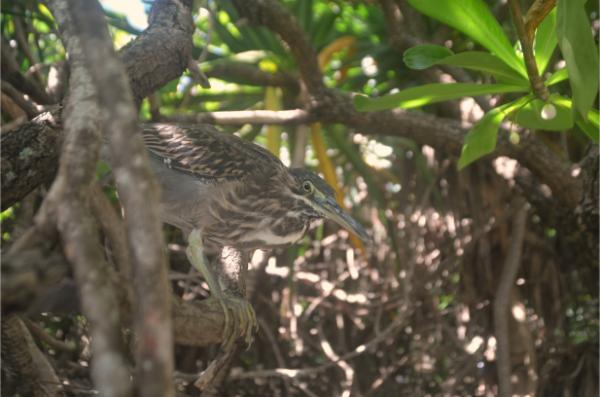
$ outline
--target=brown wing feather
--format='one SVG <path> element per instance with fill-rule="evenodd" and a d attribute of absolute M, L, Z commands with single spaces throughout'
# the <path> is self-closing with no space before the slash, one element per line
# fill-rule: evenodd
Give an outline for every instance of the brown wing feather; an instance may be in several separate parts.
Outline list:
<path fill-rule="evenodd" d="M 142 128 L 143 138 L 147 149 L 171 168 L 204 180 L 242 180 L 251 174 L 268 176 L 285 168 L 281 161 L 265 149 L 259 146 L 233 135 L 218 132 L 215 128 L 209 125 L 181 126 L 176 126 L 164 124 L 143 124 Z"/>

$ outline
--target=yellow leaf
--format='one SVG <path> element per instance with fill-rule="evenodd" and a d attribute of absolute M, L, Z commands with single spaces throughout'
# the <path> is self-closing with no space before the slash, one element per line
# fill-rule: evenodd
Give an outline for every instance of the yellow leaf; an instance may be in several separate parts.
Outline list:
<path fill-rule="evenodd" d="M 320 170 L 324 176 L 327 183 L 332 186 L 335 192 L 337 202 L 344 210 L 348 210 L 344 203 L 344 195 L 339 186 L 333 165 L 326 152 L 326 149 L 322 134 L 320 123 L 313 123 L 311 126 L 311 134 L 312 144 L 319 163 Z M 353 247 L 357 248 L 366 258 L 366 254 L 361 240 L 355 234 L 350 234 L 350 241 Z"/>
<path fill-rule="evenodd" d="M 281 127 L 277 125 L 266 125 L 267 143 L 267 149 L 276 156 L 279 157 L 280 150 L 281 144 Z M 266 87 L 265 96 L 265 110 L 281 110 L 280 88 L 275 87 Z"/>
<path fill-rule="evenodd" d="M 318 58 L 319 65 L 321 69 L 324 69 L 330 61 L 332 57 L 335 53 L 340 51 L 344 49 L 348 49 L 352 53 L 354 52 L 356 41 L 353 36 L 342 36 L 335 40 L 320 51 Z"/>

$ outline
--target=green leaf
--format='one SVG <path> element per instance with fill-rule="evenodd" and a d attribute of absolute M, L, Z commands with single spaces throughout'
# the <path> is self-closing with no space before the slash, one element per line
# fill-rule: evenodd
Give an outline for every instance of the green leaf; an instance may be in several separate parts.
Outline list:
<path fill-rule="evenodd" d="M 551 75 L 548 78 L 545 83 L 548 87 L 549 86 L 556 84 L 565 80 L 568 79 L 568 72 L 566 68 L 564 68 L 556 71 Z"/>
<path fill-rule="evenodd" d="M 598 143 L 600 142 L 600 116 L 597 110 L 592 110 L 588 113 L 587 118 L 583 119 L 578 113 L 575 117 L 575 122 L 580 129 L 590 138 L 593 142 Z"/>
<path fill-rule="evenodd" d="M 299 9 L 297 14 L 298 21 L 305 32 L 310 31 L 313 21 L 313 0 L 298 0 L 299 5 Z"/>
<path fill-rule="evenodd" d="M 465 68 L 493 75 L 496 79 L 504 83 L 518 85 L 529 86 L 529 81 L 509 67 L 498 57 L 487 52 L 479 51 L 468 51 L 455 54 L 445 47 L 436 45 L 420 45 L 411 48 L 404 52 L 403 58 L 405 63 L 409 68 L 418 70 L 427 68 L 437 64 L 440 64 Z"/>
<path fill-rule="evenodd" d="M 336 18 L 337 18 L 337 14 L 334 13 L 329 10 L 319 18 L 314 25 L 310 33 L 311 35 L 311 42 L 314 43 L 315 47 L 320 49 L 322 45 L 326 44 L 325 39 L 330 32 L 334 31 L 332 28 Z"/>
<path fill-rule="evenodd" d="M 497 140 L 498 129 L 503 120 L 515 109 L 526 103 L 531 98 L 529 95 L 495 108 L 486 113 L 483 117 L 466 136 L 461 155 L 458 164 L 459 171 L 465 167 L 483 156 L 492 152 L 495 148 Z"/>
<path fill-rule="evenodd" d="M 557 45 L 556 28 L 556 8 L 547 15 L 538 27 L 536 32 L 534 44 L 534 52 L 537 66 L 540 74 L 543 74 L 554 51 Z"/>
<path fill-rule="evenodd" d="M 452 0 L 448 1 L 432 0 L 409 0 L 410 5 L 426 15 L 438 20 L 464 33 L 499 57 L 509 66 L 523 76 L 527 76 L 523 61 L 518 57 L 505 33 L 483 0 Z"/>
<path fill-rule="evenodd" d="M 383 110 L 397 107 L 406 108 L 406 109 L 420 107 L 432 103 L 470 96 L 475 96 L 489 94 L 515 92 L 527 92 L 529 87 L 501 84 L 458 83 L 450 84 L 437 83 L 423 85 L 406 89 L 394 94 L 374 98 L 370 98 L 365 96 L 355 96 L 354 101 L 355 107 L 360 111 L 372 111 Z"/>
<path fill-rule="evenodd" d="M 447 48 L 439 45 L 426 44 L 412 47 L 405 51 L 403 55 L 403 60 L 407 67 L 416 70 L 422 70 L 430 67 L 436 64 L 442 60 L 454 54 L 453 52 Z"/>
<path fill-rule="evenodd" d="M 565 131 L 572 127 L 574 122 L 571 101 L 566 98 L 558 96 L 552 96 L 548 103 L 538 99 L 534 99 L 523 106 L 516 110 L 511 118 L 514 122 L 526 128 L 551 131 Z"/>
<path fill-rule="evenodd" d="M 491 74 L 501 82 L 529 87 L 529 81 L 509 67 L 500 59 L 496 55 L 481 51 L 468 51 L 456 54 L 446 58 L 438 62 L 440 64 L 465 68 Z"/>
<path fill-rule="evenodd" d="M 580 118 L 579 114 L 577 114 L 578 119 L 577 117 L 576 124 L 594 143 L 598 144 L 600 141 L 600 134 L 598 128 L 591 123 L 587 120 L 584 120 Z"/>
<path fill-rule="evenodd" d="M 590 25 L 584 6 L 586 0 L 559 0 L 557 4 L 557 29 L 558 44 L 565 59 L 572 91 L 574 106 L 581 116 L 585 117 L 592 106 L 598 91 L 598 51 L 595 44 Z"/>

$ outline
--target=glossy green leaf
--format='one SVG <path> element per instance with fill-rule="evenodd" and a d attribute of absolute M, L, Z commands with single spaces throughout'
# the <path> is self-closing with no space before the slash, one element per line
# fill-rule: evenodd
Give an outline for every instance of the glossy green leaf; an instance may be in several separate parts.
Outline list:
<path fill-rule="evenodd" d="M 444 46 L 428 44 L 411 47 L 403 53 L 403 61 L 409 69 L 422 70 L 428 68 L 436 64 L 442 60 L 454 54 L 453 52 Z"/>
<path fill-rule="evenodd" d="M 332 27 L 338 14 L 333 13 L 333 12 L 328 10 L 313 24 L 310 33 L 311 38 L 311 42 L 314 43 L 315 47 L 319 49 L 324 43 L 324 38 L 333 31 Z"/>
<path fill-rule="evenodd" d="M 544 72 L 553 53 L 557 45 L 556 28 L 556 8 L 546 16 L 537 29 L 534 44 L 534 52 L 537 66 L 540 74 Z"/>
<path fill-rule="evenodd" d="M 565 80 L 568 79 L 568 72 L 566 68 L 564 68 L 556 71 L 548 77 L 548 78 L 545 83 L 548 87 L 549 86 L 556 84 Z"/>
<path fill-rule="evenodd" d="M 434 45 L 421 45 L 409 49 L 404 53 L 403 58 L 405 63 L 409 68 L 418 70 L 427 68 L 436 65 L 446 65 L 465 68 L 493 75 L 499 82 L 518 85 L 529 86 L 529 81 L 514 70 L 507 66 L 501 59 L 494 55 L 487 52 L 479 51 L 468 51 L 455 54 L 445 47 Z"/>
<path fill-rule="evenodd" d="M 496 84 L 458 83 L 451 84 L 435 83 L 409 88 L 393 94 L 375 98 L 371 98 L 364 96 L 355 96 L 354 101 L 355 107 L 360 111 L 373 111 L 382 110 L 399 107 L 404 108 L 414 108 L 437 102 L 449 100 L 464 97 L 490 94 L 514 92 L 528 92 L 528 87 L 514 85 Z"/>
<path fill-rule="evenodd" d="M 600 142 L 600 134 L 599 115 L 597 111 L 592 110 L 588 113 L 588 117 L 584 120 L 577 112 L 576 116 L 576 124 L 593 142 L 598 143 Z"/>
<path fill-rule="evenodd" d="M 592 106 L 598 92 L 598 51 L 594 41 L 589 21 L 584 6 L 586 0 L 558 0 L 557 7 L 557 29 L 558 44 L 565 60 L 572 92 L 574 107 L 582 117 L 585 117 Z"/>
<path fill-rule="evenodd" d="M 526 128 L 551 131 L 565 131 L 572 127 L 574 122 L 571 101 L 565 98 L 558 96 L 552 96 L 548 103 L 538 99 L 534 99 L 529 102 L 515 111 L 511 118 L 514 122 Z"/>
<path fill-rule="evenodd" d="M 495 148 L 497 140 L 498 130 L 503 120 L 515 109 L 523 105 L 531 98 L 527 96 L 517 100 L 495 108 L 486 113 L 482 119 L 476 124 L 470 132 L 466 135 L 458 165 L 458 169 L 462 169 L 476 160 L 487 154 L 491 153 Z"/>
<path fill-rule="evenodd" d="M 298 4 L 298 11 L 296 15 L 300 24 L 304 31 L 310 31 L 313 21 L 313 0 L 302 0 L 297 2 Z"/>
<path fill-rule="evenodd" d="M 426 15 L 436 19 L 464 33 L 499 57 L 509 66 L 523 76 L 527 76 L 523 62 L 516 54 L 508 38 L 487 5 L 483 0 L 441 0 L 409 0 L 410 5 Z"/>
<path fill-rule="evenodd" d="M 504 83 L 524 86 L 529 88 L 529 81 L 514 70 L 507 66 L 501 59 L 494 55 L 486 52 L 478 51 L 469 51 L 456 54 L 446 58 L 437 63 L 464 68 L 491 74 L 498 80 Z"/>

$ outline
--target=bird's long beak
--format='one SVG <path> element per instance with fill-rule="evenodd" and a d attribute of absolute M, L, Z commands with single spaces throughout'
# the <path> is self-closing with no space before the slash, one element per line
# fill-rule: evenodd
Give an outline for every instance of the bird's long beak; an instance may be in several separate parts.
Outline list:
<path fill-rule="evenodd" d="M 318 202 L 318 210 L 322 213 L 325 218 L 332 220 L 342 227 L 358 236 L 363 242 L 367 244 L 371 242 L 371 239 L 362 225 L 340 208 L 334 198 L 324 197 L 316 201 Z"/>

